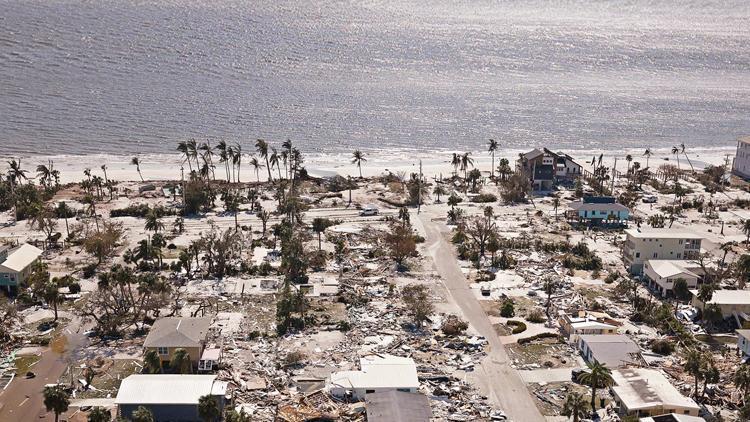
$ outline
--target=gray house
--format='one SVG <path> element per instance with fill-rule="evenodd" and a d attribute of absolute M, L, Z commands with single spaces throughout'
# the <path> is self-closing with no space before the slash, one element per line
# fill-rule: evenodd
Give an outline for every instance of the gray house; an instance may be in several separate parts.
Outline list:
<path fill-rule="evenodd" d="M 148 408 L 153 414 L 156 421 L 167 421 L 178 422 L 201 421 L 198 415 L 198 404 L 200 397 L 208 395 L 215 397 L 220 408 L 223 412 L 228 383 L 216 380 L 216 375 L 170 375 L 158 374 L 154 375 L 136 374 L 125 378 L 122 382 L 116 398 L 115 403 L 118 407 L 118 417 L 131 418 L 134 411 L 140 406 Z"/>

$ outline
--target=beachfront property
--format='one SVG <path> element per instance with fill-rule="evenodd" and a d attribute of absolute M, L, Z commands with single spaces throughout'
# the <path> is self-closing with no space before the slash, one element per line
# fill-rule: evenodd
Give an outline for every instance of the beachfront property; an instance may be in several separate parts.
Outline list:
<path fill-rule="evenodd" d="M 582 175 L 582 167 L 573 160 L 569 155 L 562 153 L 555 153 L 545 148 L 543 150 L 535 149 L 527 153 L 521 155 L 516 162 L 516 171 L 529 176 L 533 190 L 538 191 L 548 191 L 552 189 L 554 185 L 558 183 L 571 182 Z"/>
<path fill-rule="evenodd" d="M 169 362 L 177 349 L 185 349 L 194 367 L 198 366 L 199 361 L 203 354 L 206 343 L 211 322 L 211 318 L 196 318 L 168 317 L 155 320 L 144 343 L 145 352 L 155 349 L 162 362 Z"/>
<path fill-rule="evenodd" d="M 117 407 L 118 416 L 128 419 L 132 418 L 132 414 L 139 406 L 143 406 L 150 410 L 157 421 L 199 421 L 198 406 L 200 397 L 208 395 L 214 397 L 221 411 L 224 407 L 227 390 L 227 382 L 217 380 L 217 375 L 195 375 L 135 374 L 129 376 L 122 381 L 115 400 Z"/>
<path fill-rule="evenodd" d="M 591 226 L 596 226 L 609 225 L 620 226 L 626 224 L 630 214 L 629 208 L 617 202 L 614 197 L 606 196 L 592 197 L 585 197 L 580 201 L 571 202 L 566 213 L 566 218 L 572 223 L 585 224 Z"/>
<path fill-rule="evenodd" d="M 693 260 L 698 259 L 701 248 L 702 237 L 684 230 L 665 228 L 651 228 L 644 227 L 625 230 L 626 238 L 622 248 L 623 260 L 630 273 L 640 275 L 643 271 L 643 265 L 646 260 Z"/>
<path fill-rule="evenodd" d="M 598 363 L 606 366 L 612 368 L 622 367 L 632 365 L 645 365 L 644 359 L 641 353 L 640 347 L 627 336 L 622 334 L 615 334 L 611 335 L 583 335 L 579 336 L 576 342 L 576 346 L 586 361 L 590 363 Z"/>
<path fill-rule="evenodd" d="M 698 297 L 698 290 L 690 290 L 693 295 L 691 305 L 703 310 L 706 305 L 713 304 L 718 305 L 724 318 L 733 317 L 747 321 L 750 321 L 750 290 L 718 290 L 714 291 L 711 298 L 707 303 L 703 303 Z M 742 326 L 738 319 L 738 325 Z"/>
<path fill-rule="evenodd" d="M 367 394 L 378 393 L 396 390 L 403 392 L 416 393 L 419 387 L 416 365 L 414 359 L 390 355 L 368 355 L 360 359 L 360 371 L 341 371 L 332 373 L 326 381 L 326 390 L 334 396 L 342 398 L 346 397 L 358 400 L 364 399 Z"/>
<path fill-rule="evenodd" d="M 750 137 L 745 137 L 738 140 L 737 148 L 735 157 L 733 161 L 732 169 L 732 173 L 740 178 L 750 179 Z"/>
<path fill-rule="evenodd" d="M 661 415 L 673 413 L 694 416 L 698 415 L 700 408 L 696 402 L 682 395 L 659 370 L 645 368 L 626 368 L 611 371 L 615 384 L 611 390 L 621 415 L 644 417 Z"/>
<path fill-rule="evenodd" d="M 4 286 L 8 291 L 23 284 L 30 273 L 34 263 L 38 261 L 43 252 L 42 250 L 32 245 L 25 243 L 14 248 L 6 245 L 0 245 L 0 286 Z"/>
<path fill-rule="evenodd" d="M 659 292 L 662 297 L 668 297 L 673 295 L 674 284 L 677 280 L 681 279 L 685 280 L 689 289 L 696 289 L 702 282 L 705 274 L 699 263 L 694 260 L 657 260 L 646 260 L 643 265 L 643 274 L 650 288 Z"/>
<path fill-rule="evenodd" d="M 617 334 L 617 327 L 616 322 L 610 318 L 605 314 L 601 313 L 581 311 L 576 315 L 563 315 L 559 321 L 562 333 L 565 337 L 569 338 L 571 342 L 575 342 L 580 335 L 600 335 Z"/>
<path fill-rule="evenodd" d="M 750 356 L 750 329 L 737 329 L 736 332 L 738 337 L 737 342 L 738 352 L 745 356 Z"/>

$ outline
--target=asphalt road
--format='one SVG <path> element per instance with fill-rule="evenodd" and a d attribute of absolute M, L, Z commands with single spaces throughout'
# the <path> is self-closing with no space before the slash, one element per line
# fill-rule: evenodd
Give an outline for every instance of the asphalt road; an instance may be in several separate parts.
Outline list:
<path fill-rule="evenodd" d="M 63 331 L 67 339 L 65 352 L 63 354 L 57 353 L 48 348 L 42 353 L 41 358 L 30 370 L 35 373 L 36 377 L 28 380 L 24 376 L 16 377 L 6 389 L 0 392 L 0 421 L 17 421 L 54 420 L 54 414 L 47 412 L 43 402 L 43 390 L 45 385 L 56 383 L 67 367 L 66 358 L 85 342 L 85 337 L 77 332 L 79 325 L 75 320 L 69 324 Z"/>
<path fill-rule="evenodd" d="M 419 218 L 426 232 L 426 246 L 434 261 L 437 272 L 440 274 L 445 286 L 471 326 L 487 339 L 489 344 L 488 355 L 474 371 L 483 371 L 482 377 L 486 380 L 490 401 L 498 406 L 515 422 L 527 422 L 546 421 L 535 404 L 524 382 L 517 371 L 509 365 L 509 359 L 503 345 L 478 301 L 473 294 L 457 262 L 452 246 L 440 232 L 449 230 L 444 224 L 432 222 L 430 213 L 422 213 Z"/>

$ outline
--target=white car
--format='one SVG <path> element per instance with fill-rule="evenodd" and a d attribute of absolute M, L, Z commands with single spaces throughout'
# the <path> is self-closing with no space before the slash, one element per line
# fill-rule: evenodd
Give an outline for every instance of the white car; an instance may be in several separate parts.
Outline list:
<path fill-rule="evenodd" d="M 378 215 L 378 208 L 372 205 L 364 205 L 360 211 L 359 215 L 362 216 L 373 216 Z"/>

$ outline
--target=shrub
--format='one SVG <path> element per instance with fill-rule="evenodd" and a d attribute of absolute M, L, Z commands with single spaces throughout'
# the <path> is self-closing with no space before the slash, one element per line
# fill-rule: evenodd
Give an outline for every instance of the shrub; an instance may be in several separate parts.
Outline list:
<path fill-rule="evenodd" d="M 539 340 L 549 338 L 557 338 L 561 343 L 565 341 L 556 333 L 544 332 L 539 334 L 525 338 L 518 339 L 517 344 L 525 344 L 533 342 Z"/>
<path fill-rule="evenodd" d="M 495 202 L 497 201 L 497 197 L 493 194 L 489 193 L 482 193 L 475 196 L 471 199 L 472 202 L 477 203 L 490 203 Z"/>
<path fill-rule="evenodd" d="M 526 324 L 524 322 L 520 321 L 513 320 L 509 320 L 506 324 L 511 327 L 512 327 L 512 329 L 511 333 L 514 334 L 518 334 L 524 332 L 527 328 Z"/>
<path fill-rule="evenodd" d="M 664 339 L 657 339 L 652 342 L 651 346 L 652 352 L 665 356 L 672 354 L 675 350 L 675 345 L 671 341 Z"/>
<path fill-rule="evenodd" d="M 534 323 L 541 323 L 545 321 L 546 319 L 543 312 L 539 309 L 532 309 L 525 318 L 528 321 Z"/>
<path fill-rule="evenodd" d="M 503 303 L 501 307 L 500 315 L 505 318 L 510 318 L 515 316 L 515 312 L 514 305 L 513 301 L 510 299 L 506 299 Z"/>
<path fill-rule="evenodd" d="M 463 333 L 468 327 L 468 323 L 455 315 L 450 315 L 446 317 L 441 326 L 441 330 L 445 335 L 452 336 L 459 335 Z"/>
<path fill-rule="evenodd" d="M 300 364 L 306 357 L 305 353 L 298 350 L 290 352 L 284 357 L 283 362 L 284 366 L 294 366 Z"/>

